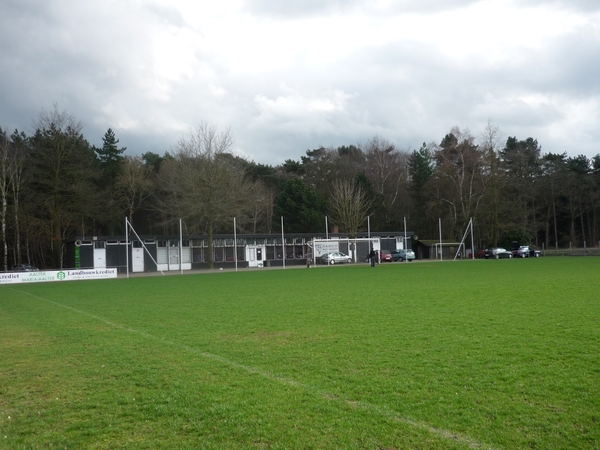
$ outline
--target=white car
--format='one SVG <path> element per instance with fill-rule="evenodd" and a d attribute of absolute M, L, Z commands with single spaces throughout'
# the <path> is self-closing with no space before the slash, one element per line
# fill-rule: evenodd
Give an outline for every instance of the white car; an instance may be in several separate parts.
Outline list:
<path fill-rule="evenodd" d="M 333 252 L 329 253 L 323 254 L 320 258 L 322 264 L 329 264 L 334 265 L 332 264 L 348 263 L 352 263 L 352 258 L 344 253 L 338 252 Z"/>

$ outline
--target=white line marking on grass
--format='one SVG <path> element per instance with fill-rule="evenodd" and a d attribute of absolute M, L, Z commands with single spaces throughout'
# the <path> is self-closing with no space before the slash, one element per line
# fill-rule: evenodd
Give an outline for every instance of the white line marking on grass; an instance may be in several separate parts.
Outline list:
<path fill-rule="evenodd" d="M 385 417 L 421 430 L 425 430 L 433 435 L 465 445 L 473 449 L 485 449 L 494 450 L 492 446 L 480 443 L 467 436 L 435 427 L 427 423 L 400 416 L 398 413 L 388 408 L 361 401 L 354 401 L 307 384 L 301 383 L 295 380 L 274 374 L 255 367 L 244 365 L 221 356 L 163 338 L 110 321 L 102 317 L 39 296 L 28 292 L 9 287 L 12 290 L 51 304 L 89 317 L 116 328 L 139 335 L 150 340 L 157 341 L 170 346 L 185 350 L 234 368 L 242 370 L 248 373 L 259 375 L 267 379 L 286 385 L 310 391 L 330 401 L 343 403 L 356 409 L 361 409 L 371 411 Z"/>

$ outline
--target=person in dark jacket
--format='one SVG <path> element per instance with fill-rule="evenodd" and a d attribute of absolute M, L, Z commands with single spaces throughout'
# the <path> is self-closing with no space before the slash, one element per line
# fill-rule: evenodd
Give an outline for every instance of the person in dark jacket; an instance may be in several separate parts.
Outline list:
<path fill-rule="evenodd" d="M 376 253 L 374 249 L 371 249 L 370 253 L 369 254 L 369 258 L 371 267 L 373 268 L 375 267 L 375 263 Z"/>

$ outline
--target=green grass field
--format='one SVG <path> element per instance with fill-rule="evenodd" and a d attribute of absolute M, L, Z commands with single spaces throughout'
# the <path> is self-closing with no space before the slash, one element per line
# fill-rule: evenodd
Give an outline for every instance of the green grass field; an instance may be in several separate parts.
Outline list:
<path fill-rule="evenodd" d="M 473 448 L 600 449 L 600 257 L 485 261 L 395 263 L 369 268 L 367 264 L 302 269 L 226 272 L 194 275 L 0 286 L 0 448 L 265 449 L 453 449 Z"/>

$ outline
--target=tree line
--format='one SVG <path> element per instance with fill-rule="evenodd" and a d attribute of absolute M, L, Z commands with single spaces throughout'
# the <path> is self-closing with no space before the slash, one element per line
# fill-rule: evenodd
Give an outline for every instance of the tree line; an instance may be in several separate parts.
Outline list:
<path fill-rule="evenodd" d="M 149 151 L 138 156 L 126 155 L 113 130 L 108 128 L 99 147 L 92 146 L 83 134 L 83 123 L 55 106 L 40 113 L 31 135 L 16 130 L 11 134 L 0 128 L 0 219 L 2 243 L 0 269 L 7 270 L 14 264 L 31 263 L 46 268 L 62 268 L 65 242 L 78 236 L 102 236 L 123 235 L 125 215 L 141 235 L 176 235 L 181 218 L 187 235 L 206 234 L 212 244 L 212 234 L 232 233 L 233 217 L 239 233 L 272 233 L 280 231 L 280 217 L 284 217 L 286 233 L 323 233 L 327 216 L 328 224 L 351 236 L 366 231 L 368 223 L 372 232 L 404 230 L 404 223 L 422 239 L 438 239 L 440 219 L 444 240 L 459 241 L 472 218 L 477 248 L 517 243 L 551 247 L 594 245 L 598 243 L 600 200 L 600 155 L 592 157 L 545 153 L 535 138 L 502 137 L 498 128 L 489 123 L 478 137 L 455 126 L 437 143 L 424 144 L 417 150 L 402 150 L 380 136 L 361 144 L 307 150 L 299 160 L 289 159 L 278 165 L 262 165 L 233 154 L 234 139 L 230 130 L 220 130 L 206 122 L 198 125 L 161 155 Z"/>

